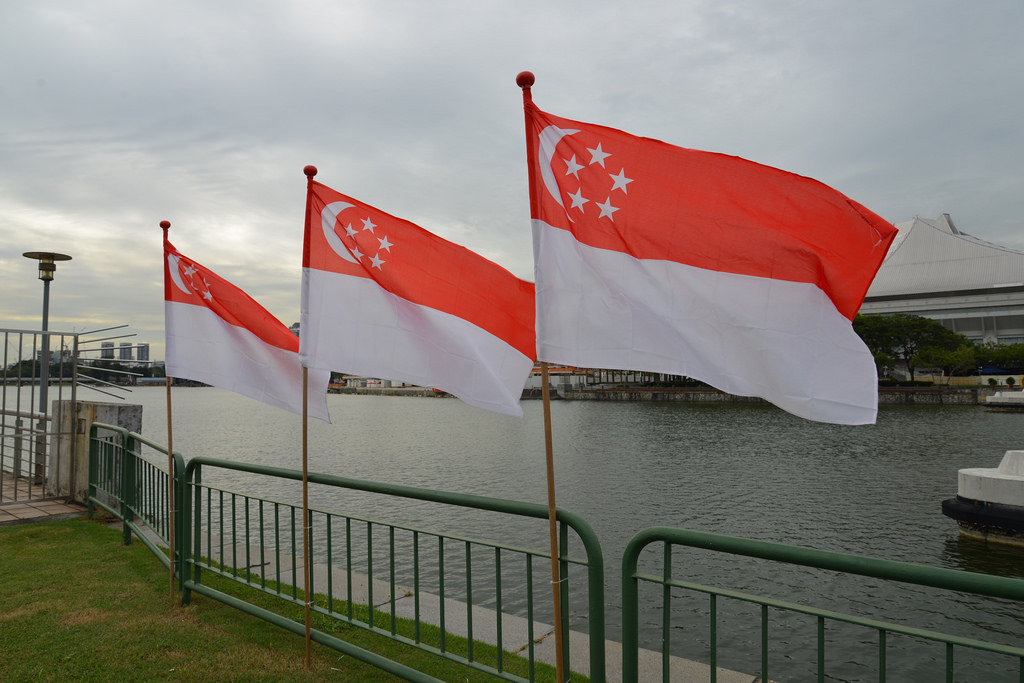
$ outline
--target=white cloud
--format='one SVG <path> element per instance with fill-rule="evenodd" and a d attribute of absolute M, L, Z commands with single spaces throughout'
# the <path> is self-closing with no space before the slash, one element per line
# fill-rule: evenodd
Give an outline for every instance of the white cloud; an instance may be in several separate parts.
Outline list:
<path fill-rule="evenodd" d="M 40 288 L 23 250 L 54 249 L 75 257 L 60 266 L 52 289 L 51 324 L 69 329 L 128 322 L 163 355 L 160 219 L 172 221 L 171 239 L 183 252 L 243 287 L 288 325 L 298 319 L 298 289 L 306 163 L 319 166 L 318 180 L 478 251 L 526 278 L 532 274 L 521 97 L 513 78 L 522 69 L 535 71 L 534 100 L 545 110 L 681 145 L 737 155 L 820 179 L 893 221 L 948 212 L 966 233 L 1024 250 L 1018 207 L 1023 195 L 1024 97 L 1016 85 L 1024 66 L 1020 34 L 1024 5 L 1006 0 L 967 4 L 950 0 L 782 2 L 688 0 L 679 2 L 403 1 L 146 2 L 39 0 L 4 4 L 0 42 L 0 326 L 25 327 L 38 319 Z"/>

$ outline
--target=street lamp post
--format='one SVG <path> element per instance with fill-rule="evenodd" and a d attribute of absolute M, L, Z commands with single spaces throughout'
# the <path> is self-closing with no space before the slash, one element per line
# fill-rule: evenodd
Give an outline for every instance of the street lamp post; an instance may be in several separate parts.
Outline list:
<path fill-rule="evenodd" d="M 71 256 L 52 252 L 26 252 L 22 255 L 27 258 L 38 260 L 38 277 L 44 284 L 42 315 L 42 353 L 40 395 L 39 412 L 45 414 L 48 383 L 48 371 L 50 362 L 49 349 L 48 320 L 49 298 L 49 286 L 54 277 L 57 261 L 66 261 L 71 260 Z"/>
<path fill-rule="evenodd" d="M 54 277 L 56 262 L 71 260 L 71 256 L 53 252 L 25 252 L 22 256 L 38 261 L 38 277 L 44 284 L 42 315 L 42 353 L 40 379 L 39 418 L 38 426 L 35 471 L 36 476 L 41 484 L 44 472 L 45 446 L 45 416 L 47 412 L 48 375 L 50 360 L 48 325 L 49 301 L 49 286 Z"/>

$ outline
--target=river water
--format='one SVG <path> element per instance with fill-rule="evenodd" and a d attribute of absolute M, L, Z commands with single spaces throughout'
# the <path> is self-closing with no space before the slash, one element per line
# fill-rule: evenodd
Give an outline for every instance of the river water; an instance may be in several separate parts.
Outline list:
<path fill-rule="evenodd" d="M 1007 449 L 1024 448 L 1024 415 L 989 413 L 979 406 L 882 406 L 876 425 L 851 427 L 808 422 L 767 405 L 554 401 L 552 411 L 557 505 L 574 511 L 591 523 L 602 545 L 607 573 L 609 637 L 619 638 L 618 577 L 622 550 L 635 532 L 650 526 L 671 526 L 998 575 L 1024 577 L 1024 551 L 960 539 L 955 523 L 941 514 L 940 501 L 955 494 L 958 468 L 995 467 Z M 474 409 L 454 399 L 328 395 L 333 424 L 310 420 L 309 470 L 342 476 L 541 503 L 547 502 L 541 402 L 525 400 L 523 420 Z M 1024 629 L 1024 607 L 1003 601 L 939 595 L 923 589 L 900 593 L 880 582 L 780 569 L 765 564 L 694 555 L 695 573 L 735 582 L 740 590 L 772 585 L 782 599 L 800 599 L 827 609 L 848 610 L 1018 646 Z M 203 455 L 295 468 L 301 467 L 301 425 L 298 417 L 215 388 L 174 388 L 174 447 L 187 458 Z M 143 435 L 166 444 L 166 402 L 163 388 L 137 388 L 126 401 L 144 405 Z M 929 680 L 941 677 L 942 648 L 903 663 L 890 654 L 890 680 Z M 793 640 L 774 679 L 799 680 L 808 672 L 787 662 L 802 658 L 807 645 Z M 961 680 L 1003 680 L 1005 665 L 981 662 Z M 851 660 L 835 680 L 875 680 L 857 660 L 863 655 L 839 652 Z M 750 672 L 758 668 L 757 659 L 739 655 L 719 664 Z M 680 654 L 700 656 L 701 639 L 680 645 Z M 723 644 L 742 650 L 752 633 L 741 633 Z M 871 641 L 875 636 L 860 634 L 850 638 Z"/>

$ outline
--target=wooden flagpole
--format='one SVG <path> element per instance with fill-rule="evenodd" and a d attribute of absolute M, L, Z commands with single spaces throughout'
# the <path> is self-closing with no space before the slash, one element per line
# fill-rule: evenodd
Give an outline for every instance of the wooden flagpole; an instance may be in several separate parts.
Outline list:
<path fill-rule="evenodd" d="M 173 602 L 174 596 L 175 570 L 176 566 L 175 543 L 175 499 L 172 412 L 172 377 L 165 375 L 166 399 L 167 443 L 168 465 L 168 491 L 169 495 L 168 532 L 170 560 L 169 581 L 170 596 Z M 171 224 L 165 220 L 160 222 L 164 235 L 164 241 L 167 242 L 167 234 Z"/>
<path fill-rule="evenodd" d="M 542 387 L 547 485 L 549 537 L 552 579 L 552 594 L 554 613 L 555 633 L 556 669 L 557 680 L 560 682 L 569 680 L 565 677 L 563 655 L 564 651 L 562 625 L 561 602 L 561 581 L 559 563 L 557 524 L 557 511 L 555 490 L 552 430 L 550 406 L 550 396 L 548 366 L 547 362 L 541 362 Z"/>
<path fill-rule="evenodd" d="M 172 411 L 171 387 L 172 383 L 172 378 L 168 376 L 165 379 L 166 393 L 168 444 L 168 479 L 169 501 L 169 517 L 168 530 L 170 561 L 170 568 L 169 577 L 170 585 L 169 589 L 172 602 L 174 597 L 175 570 L 176 566 L 175 543 L 175 524 L 176 520 L 174 474 Z"/>
<path fill-rule="evenodd" d="M 561 602 L 561 583 L 557 526 L 557 511 L 555 491 L 554 468 L 548 364 L 544 360 L 540 364 L 541 369 L 545 446 L 550 554 L 552 578 L 552 594 L 555 631 L 556 674 L 558 683 L 568 680 L 565 671 Z M 526 139 L 531 217 L 536 216 L 538 212 L 538 189 L 536 185 L 536 154 L 532 140 L 530 120 L 526 115 Z M 524 106 L 532 103 L 531 88 L 535 81 L 533 73 L 525 71 L 517 75 L 516 82 L 522 89 Z"/>
<path fill-rule="evenodd" d="M 304 607 L 305 629 L 305 663 L 307 670 L 311 669 L 311 598 L 310 594 L 311 574 L 312 570 L 309 543 L 310 530 L 309 521 L 308 494 L 308 368 L 303 367 L 302 434 L 302 463 L 303 535 L 304 573 Z"/>
<path fill-rule="evenodd" d="M 308 368 L 303 365 L 302 372 L 303 395 L 302 402 L 302 465 L 303 531 L 305 614 L 305 662 L 307 670 L 311 669 L 311 598 L 310 591 L 312 567 L 309 543 L 310 531 L 308 503 Z M 304 230 L 304 244 L 308 244 L 309 232 L 311 224 L 312 184 L 317 171 L 316 166 L 306 165 L 303 170 L 307 178 L 307 195 Z"/>

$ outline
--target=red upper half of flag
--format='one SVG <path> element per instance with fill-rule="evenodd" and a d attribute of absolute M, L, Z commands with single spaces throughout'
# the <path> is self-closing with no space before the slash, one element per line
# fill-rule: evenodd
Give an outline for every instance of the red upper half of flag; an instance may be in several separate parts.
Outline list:
<path fill-rule="evenodd" d="M 536 199 L 533 218 L 570 232 L 584 245 L 623 252 L 640 259 L 668 260 L 709 270 L 813 284 L 826 293 L 844 316 L 853 320 L 897 230 L 892 225 L 854 201 L 818 181 L 731 156 L 682 148 L 606 127 L 582 123 L 550 115 L 527 103 L 528 133 L 536 162 L 534 186 Z"/>
<path fill-rule="evenodd" d="M 165 301 L 188 304 L 209 309 L 229 324 L 248 330 L 268 344 L 289 351 L 298 352 L 299 338 L 282 323 L 242 290 L 196 262 L 182 255 L 170 242 L 164 239 Z"/>
<path fill-rule="evenodd" d="M 437 236 L 412 223 L 395 217 L 314 181 L 311 185 L 309 215 L 304 244 L 303 267 L 370 279 L 389 292 L 408 301 L 459 317 L 502 339 L 531 359 L 536 358 L 534 286 L 472 251 Z"/>

